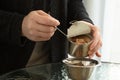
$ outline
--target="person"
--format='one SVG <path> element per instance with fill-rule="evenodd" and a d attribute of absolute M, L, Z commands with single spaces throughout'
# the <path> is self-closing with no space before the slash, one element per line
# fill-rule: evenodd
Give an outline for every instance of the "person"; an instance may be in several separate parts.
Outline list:
<path fill-rule="evenodd" d="M 26 67 L 26 65 L 30 63 L 29 62 L 34 51 L 36 51 L 34 47 L 38 46 L 39 43 L 40 47 L 40 54 L 39 59 L 43 60 L 42 64 L 47 63 L 51 63 L 60 62 L 65 58 L 67 57 L 67 38 L 57 30 L 56 31 L 56 27 L 59 27 L 63 32 L 67 34 L 67 30 L 70 26 L 69 22 L 73 21 L 74 20 L 82 21 L 90 26 L 92 30 L 93 37 L 94 37 L 88 53 L 90 57 L 91 57 L 96 54 L 99 58 L 101 55 L 99 52 L 99 50 L 102 44 L 100 33 L 98 29 L 93 23 L 85 9 L 82 0 L 1 0 L 0 3 L 0 51 L 1 49 L 0 56 L 0 74 L 3 74 L 11 71 L 17 69 Z"/>

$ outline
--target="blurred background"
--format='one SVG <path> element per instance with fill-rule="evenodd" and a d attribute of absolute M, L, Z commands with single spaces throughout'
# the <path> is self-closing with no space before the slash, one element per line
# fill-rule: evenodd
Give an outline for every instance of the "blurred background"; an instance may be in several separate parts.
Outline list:
<path fill-rule="evenodd" d="M 120 0 L 83 0 L 83 1 L 88 13 L 89 13 L 90 18 L 91 18 L 96 26 L 98 26 L 101 32 L 103 43 L 103 45 L 100 51 L 102 55 L 102 57 L 100 59 L 101 61 L 108 62 L 120 63 Z"/>

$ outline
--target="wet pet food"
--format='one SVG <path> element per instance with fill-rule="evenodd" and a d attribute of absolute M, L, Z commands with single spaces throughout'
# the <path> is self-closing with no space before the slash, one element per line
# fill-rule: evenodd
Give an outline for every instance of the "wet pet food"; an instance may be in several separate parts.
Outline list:
<path fill-rule="evenodd" d="M 84 35 L 79 35 L 81 36 L 72 37 L 70 40 L 76 44 L 80 44 L 78 45 L 90 42 L 91 40 L 88 36 Z"/>

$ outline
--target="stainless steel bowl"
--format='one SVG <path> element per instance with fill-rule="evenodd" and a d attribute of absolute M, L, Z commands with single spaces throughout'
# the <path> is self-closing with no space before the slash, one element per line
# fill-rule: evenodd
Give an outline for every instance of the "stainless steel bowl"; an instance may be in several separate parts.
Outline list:
<path fill-rule="evenodd" d="M 88 80 L 91 76 L 91 75 L 95 69 L 99 64 L 99 62 L 97 60 L 85 58 L 66 58 L 68 59 L 65 59 L 64 58 L 63 63 L 65 63 L 69 77 L 73 80 Z"/>

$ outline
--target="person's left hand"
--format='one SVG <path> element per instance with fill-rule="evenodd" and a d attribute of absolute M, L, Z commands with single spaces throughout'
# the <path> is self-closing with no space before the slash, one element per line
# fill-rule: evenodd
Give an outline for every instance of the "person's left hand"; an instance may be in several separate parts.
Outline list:
<path fill-rule="evenodd" d="M 102 41 L 99 29 L 98 28 L 98 27 L 88 22 L 84 21 L 81 21 L 84 23 L 90 26 L 92 35 L 93 35 L 93 40 L 89 48 L 88 54 L 90 58 L 94 56 L 95 53 L 97 57 L 101 57 L 101 55 L 99 51 L 99 50 L 102 46 Z"/>

